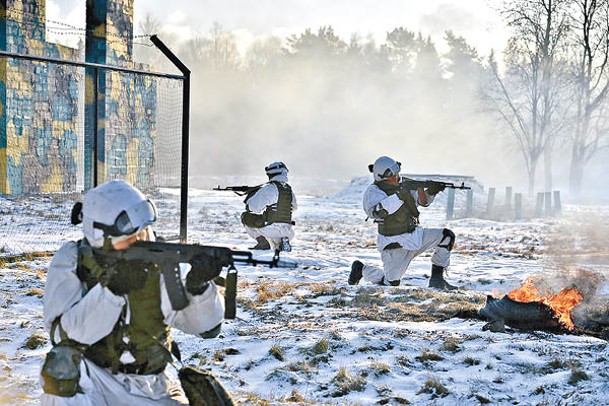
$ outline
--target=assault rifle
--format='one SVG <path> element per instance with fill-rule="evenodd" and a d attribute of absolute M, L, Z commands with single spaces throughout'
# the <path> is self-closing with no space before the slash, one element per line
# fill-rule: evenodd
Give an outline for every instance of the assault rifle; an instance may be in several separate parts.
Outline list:
<path fill-rule="evenodd" d="M 263 185 L 251 186 L 228 186 L 223 188 L 218 185 L 218 186 L 212 189 L 212 190 L 219 191 L 232 191 L 239 196 L 243 196 L 252 194 L 259 190 Z"/>
<path fill-rule="evenodd" d="M 460 186 L 453 183 L 445 182 L 429 180 L 423 181 L 415 180 L 407 178 L 401 178 L 399 183 L 400 189 L 404 190 L 415 190 L 421 188 L 428 188 L 432 186 L 443 186 L 444 188 L 457 189 L 471 189 L 471 187 L 465 186 L 463 181 Z"/>
<path fill-rule="evenodd" d="M 277 251 L 271 260 L 261 260 L 253 258 L 253 254 L 248 251 L 235 251 L 226 247 L 146 241 L 139 241 L 123 250 L 104 251 L 101 255 L 108 256 L 120 261 L 138 261 L 149 264 L 155 264 L 163 275 L 167 291 L 173 310 L 183 310 L 189 302 L 181 276 L 180 263 L 190 263 L 195 256 L 206 255 L 213 258 L 224 267 L 228 267 L 227 275 L 225 279 L 225 301 L 226 305 L 225 318 L 234 320 L 236 311 L 237 270 L 234 263 L 241 263 L 255 266 L 260 265 L 267 265 L 271 267 L 296 267 L 295 262 L 281 261 Z"/>

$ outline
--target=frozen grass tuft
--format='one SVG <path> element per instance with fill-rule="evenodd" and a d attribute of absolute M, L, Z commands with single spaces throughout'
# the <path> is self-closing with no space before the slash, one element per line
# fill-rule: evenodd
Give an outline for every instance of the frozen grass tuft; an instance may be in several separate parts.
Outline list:
<path fill-rule="evenodd" d="M 336 391 L 331 395 L 334 397 L 339 397 L 344 396 L 353 391 L 357 391 L 360 392 L 364 390 L 365 386 L 365 377 L 361 373 L 354 377 L 349 373 L 345 367 L 341 367 L 337 373 L 332 380 L 336 387 Z"/>
<path fill-rule="evenodd" d="M 25 348 L 32 350 L 36 349 L 45 345 L 48 341 L 48 340 L 45 335 L 39 334 L 41 333 L 33 333 L 27 340 L 24 345 L 24 349 Z"/>
<path fill-rule="evenodd" d="M 444 386 L 440 380 L 436 378 L 431 377 L 426 380 L 421 388 L 417 393 L 419 394 L 424 393 L 430 394 L 432 398 L 444 397 L 450 394 L 449 390 Z"/>
<path fill-rule="evenodd" d="M 273 345 L 272 345 L 269 350 L 269 354 L 275 358 L 280 361 L 284 361 L 284 351 L 282 347 L 277 343 Z"/>
<path fill-rule="evenodd" d="M 311 350 L 313 354 L 322 354 L 326 353 L 329 349 L 329 341 L 325 336 L 318 341 L 314 344 Z"/>

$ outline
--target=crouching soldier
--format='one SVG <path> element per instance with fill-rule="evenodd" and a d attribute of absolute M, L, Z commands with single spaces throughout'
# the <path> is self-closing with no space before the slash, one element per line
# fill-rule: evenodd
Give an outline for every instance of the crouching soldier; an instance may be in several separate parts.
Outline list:
<path fill-rule="evenodd" d="M 178 380 L 172 365 L 172 354 L 178 356 L 179 352 L 170 335 L 170 326 L 203 339 L 218 336 L 223 320 L 224 304 L 213 280 L 222 270 L 212 257 L 199 258 L 186 276 L 186 292 L 189 302 L 181 311 L 172 308 L 163 277 L 159 271 L 139 266 L 131 261 L 120 262 L 108 260 L 113 250 L 124 250 L 138 240 L 153 241 L 155 237 L 151 226 L 157 219 L 156 207 L 137 189 L 122 181 L 111 181 L 90 190 L 85 196 L 83 204 L 73 214 L 73 223 L 83 222 L 84 239 L 65 243 L 53 257 L 48 273 L 44 296 L 44 321 L 54 345 L 45 360 L 41 374 L 41 383 L 43 387 L 41 405 L 136 405 L 177 405 L 192 404 L 232 404 L 230 397 L 213 375 L 188 367 L 181 369 Z"/>
<path fill-rule="evenodd" d="M 380 251 L 384 269 L 364 264 L 357 260 L 353 262 L 348 281 L 349 285 L 357 285 L 362 278 L 372 283 L 397 286 L 413 258 L 430 249 L 436 249 L 431 258 L 432 266 L 429 287 L 447 290 L 458 289 L 450 284 L 444 279 L 444 272 L 450 261 L 450 255 L 455 239 L 455 234 L 449 229 L 436 229 L 424 228 L 419 225 L 419 215 L 418 206 L 426 207 L 433 202 L 435 195 L 443 190 L 445 186 L 437 185 L 431 186 L 425 190 L 421 188 L 414 190 L 400 187 L 400 163 L 386 156 L 380 156 L 369 168 L 374 177 L 374 182 L 366 189 L 363 199 L 363 209 L 378 225 L 377 247 Z"/>
<path fill-rule="evenodd" d="M 289 170 L 283 162 L 273 162 L 264 169 L 270 181 L 251 191 L 244 202 L 246 206 L 246 211 L 242 213 L 241 220 L 248 234 L 258 242 L 252 249 L 259 250 L 267 250 L 272 249 L 282 251 L 292 251 L 290 242 L 294 237 L 292 214 L 297 208 L 296 198 L 288 182 L 287 174 Z"/>

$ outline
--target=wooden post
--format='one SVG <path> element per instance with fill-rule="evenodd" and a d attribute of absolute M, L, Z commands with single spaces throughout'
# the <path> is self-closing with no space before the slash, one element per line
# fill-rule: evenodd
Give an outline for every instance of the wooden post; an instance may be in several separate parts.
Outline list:
<path fill-rule="evenodd" d="M 556 214 L 560 214 L 562 209 L 561 205 L 560 192 L 561 191 L 554 191 L 554 210 Z"/>
<path fill-rule="evenodd" d="M 543 192 L 539 192 L 537 195 L 537 198 L 535 210 L 535 216 L 537 217 L 541 217 L 543 213 L 544 194 Z"/>
<path fill-rule="evenodd" d="M 474 190 L 471 189 L 467 190 L 466 199 L 466 217 L 472 217 L 473 213 L 473 191 Z"/>
<path fill-rule="evenodd" d="M 507 209 L 509 209 L 511 208 L 512 200 L 512 187 L 506 187 L 505 194 L 505 205 Z"/>
<path fill-rule="evenodd" d="M 494 200 L 495 192 L 495 188 L 489 188 L 487 204 L 487 215 L 490 217 L 493 211 Z"/>
<path fill-rule="evenodd" d="M 449 220 L 453 218 L 454 211 L 455 195 L 455 189 L 449 188 L 448 191 L 447 204 L 446 215 L 446 219 Z"/>
<path fill-rule="evenodd" d="M 514 197 L 514 201 L 515 205 L 514 210 L 514 217 L 517 221 L 518 220 L 522 218 L 522 194 L 520 193 L 516 193 Z"/>
<path fill-rule="evenodd" d="M 552 193 L 550 192 L 545 192 L 545 198 L 544 196 L 545 202 L 545 216 L 549 217 L 552 216 Z"/>

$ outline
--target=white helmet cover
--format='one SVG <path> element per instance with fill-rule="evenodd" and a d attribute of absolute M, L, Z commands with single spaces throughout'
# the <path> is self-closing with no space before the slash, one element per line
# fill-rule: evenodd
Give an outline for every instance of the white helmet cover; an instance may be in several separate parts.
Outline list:
<path fill-rule="evenodd" d="M 128 236 L 138 233 L 148 226 L 156 221 L 156 209 L 153 203 L 136 188 L 122 180 L 113 180 L 98 186 L 88 191 L 84 198 L 82 209 L 82 219 L 84 236 L 92 247 L 101 248 L 104 242 L 104 233 L 109 237 L 123 239 Z"/>
<path fill-rule="evenodd" d="M 401 163 L 389 157 L 385 156 L 380 156 L 374 163 L 368 166 L 369 170 L 373 173 L 375 181 L 381 181 L 392 177 L 399 174 L 401 167 Z"/>
<path fill-rule="evenodd" d="M 265 171 L 270 180 L 274 180 L 277 177 L 279 177 L 287 179 L 287 174 L 289 171 L 286 165 L 283 162 L 279 161 L 277 162 L 273 162 L 265 167 Z"/>

